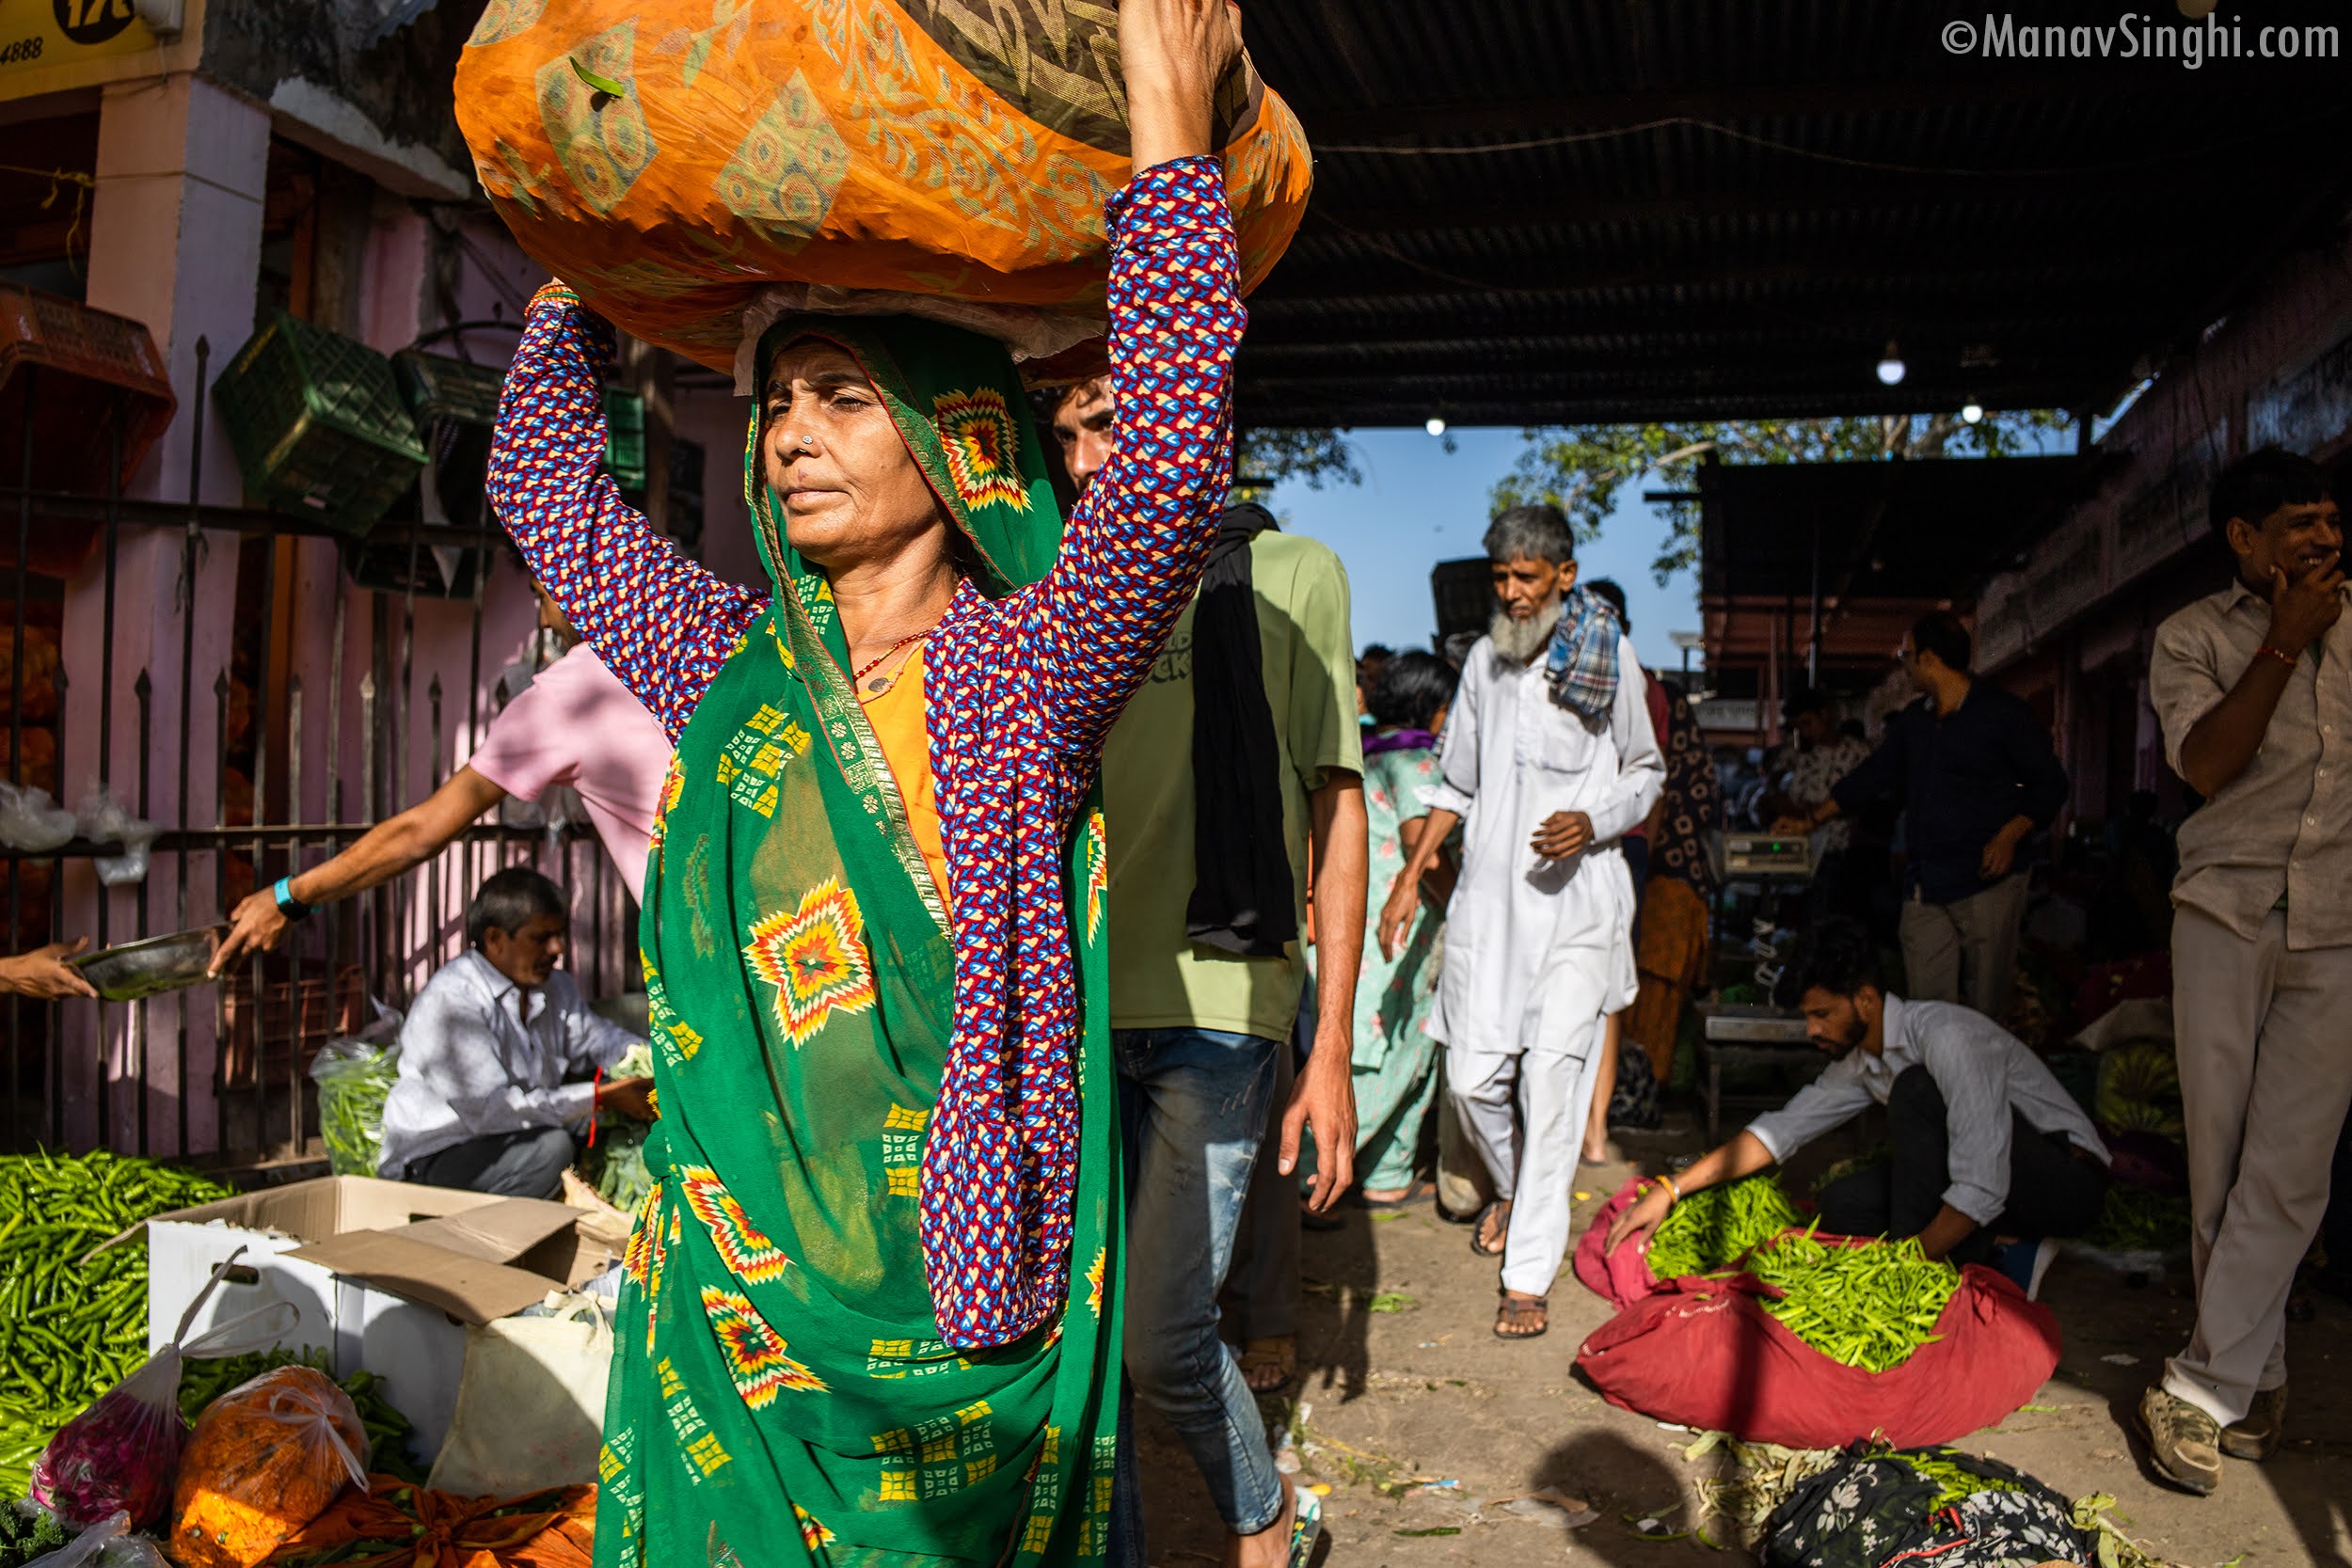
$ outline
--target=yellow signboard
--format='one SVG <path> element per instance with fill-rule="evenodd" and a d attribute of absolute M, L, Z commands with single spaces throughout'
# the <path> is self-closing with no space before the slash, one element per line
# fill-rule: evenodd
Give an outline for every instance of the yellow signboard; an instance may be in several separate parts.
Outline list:
<path fill-rule="evenodd" d="M 78 66 L 155 50 L 156 38 L 135 13 L 132 0 L 0 0 L 0 101 L 71 86 L 88 85 Z M 103 69 L 87 75 L 93 80 L 119 74 L 119 71 Z"/>

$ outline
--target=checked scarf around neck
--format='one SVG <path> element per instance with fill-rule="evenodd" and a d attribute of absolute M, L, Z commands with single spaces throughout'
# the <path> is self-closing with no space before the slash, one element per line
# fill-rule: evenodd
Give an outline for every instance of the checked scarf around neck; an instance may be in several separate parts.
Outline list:
<path fill-rule="evenodd" d="M 779 1568 L 802 1562 L 924 1568 L 1083 1568 L 1104 1557 L 1120 1373 L 1117 1140 L 1102 934 L 1074 920 L 1069 939 L 1079 1022 L 1064 1032 L 957 1026 L 957 930 L 915 845 L 894 773 L 850 683 L 847 643 L 825 573 L 791 547 L 780 499 L 765 481 L 755 408 L 745 455 L 746 501 L 775 594 L 698 704 L 679 738 L 653 842 L 643 942 L 661 1117 L 645 1148 L 656 1184 L 633 1228 L 619 1304 L 596 1542 L 596 1568 Z M 821 338 L 852 355 L 959 531 L 973 572 L 927 654 L 926 689 L 936 726 L 966 626 L 1054 564 L 1062 531 L 1025 402 L 1003 348 L 954 328 L 905 318 L 797 318 L 763 339 L 758 367 L 797 339 Z M 1083 888 L 1104 851 L 1085 806 L 1063 851 L 1063 886 Z M 997 866 L 958 863 L 958 901 Z"/>
<path fill-rule="evenodd" d="M 1564 596 L 1562 614 L 1547 650 L 1545 673 L 1554 703 L 1577 715 L 1589 728 L 1607 721 L 1619 682 L 1619 644 L 1624 629 L 1612 604 L 1581 587 L 1573 587 Z"/>

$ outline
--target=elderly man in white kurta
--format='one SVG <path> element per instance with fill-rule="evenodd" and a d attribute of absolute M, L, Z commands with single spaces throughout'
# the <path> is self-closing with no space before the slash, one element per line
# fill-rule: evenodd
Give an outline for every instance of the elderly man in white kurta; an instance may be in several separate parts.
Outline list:
<path fill-rule="evenodd" d="M 1557 509 L 1532 505 L 1503 512 L 1486 536 L 1500 607 L 1489 633 L 1470 648 L 1439 747 L 1441 784 L 1425 798 L 1432 815 L 1383 911 L 1384 948 L 1412 914 L 1422 873 L 1458 818 L 1466 825 L 1461 874 L 1447 911 L 1447 953 L 1430 1033 L 1446 1045 L 1450 1092 L 1500 1196 L 1479 1218 L 1473 1246 L 1503 1259 L 1497 1335 L 1531 1338 L 1548 1326 L 1547 1295 L 1567 1248 L 1573 1176 L 1598 1069 L 1604 1017 L 1630 1004 L 1638 988 L 1630 935 L 1636 897 L 1618 839 L 1645 817 L 1663 787 L 1664 767 L 1648 718 L 1633 648 L 1604 602 L 1576 590 L 1572 533 Z"/>

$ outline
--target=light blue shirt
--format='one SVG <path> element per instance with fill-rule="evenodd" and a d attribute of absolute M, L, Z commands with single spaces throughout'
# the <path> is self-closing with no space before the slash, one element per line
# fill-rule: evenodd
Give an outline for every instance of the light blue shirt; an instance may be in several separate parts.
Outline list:
<path fill-rule="evenodd" d="M 397 1083 L 386 1100 L 379 1172 L 397 1180 L 410 1164 L 455 1146 L 489 1134 L 579 1122 L 593 1113 L 595 1085 L 585 1079 L 616 1062 L 639 1039 L 589 1009 L 569 972 L 558 969 L 521 1004 L 522 990 L 476 951 L 469 951 L 436 973 L 417 999 L 401 1030 Z"/>
<path fill-rule="evenodd" d="M 1884 998 L 1883 1055 L 1855 1049 L 1794 1095 L 1783 1109 L 1753 1119 L 1747 1128 L 1781 1164 L 1805 1144 L 1849 1120 L 1872 1102 L 1885 1104 L 1897 1077 L 1909 1067 L 1925 1065 L 1947 1103 L 1948 1185 L 1942 1201 L 1985 1227 L 2007 1209 L 2013 1112 L 2040 1133 L 2057 1132 L 2106 1164 L 2109 1153 L 2090 1121 L 2040 1057 L 1992 1020 L 1963 1006 L 1932 1002 L 1908 1002 L 1890 994 Z"/>

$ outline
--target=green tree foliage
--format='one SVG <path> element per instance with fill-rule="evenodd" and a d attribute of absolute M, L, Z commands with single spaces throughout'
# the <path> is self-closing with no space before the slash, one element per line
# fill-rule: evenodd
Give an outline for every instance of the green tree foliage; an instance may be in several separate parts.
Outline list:
<path fill-rule="evenodd" d="M 1363 476 L 1354 449 L 1343 430 L 1298 428 L 1255 428 L 1240 433 L 1236 482 L 1232 492 L 1232 499 L 1264 501 L 1278 483 L 1295 479 L 1319 491 L 1328 484 L 1361 484 Z"/>
<path fill-rule="evenodd" d="M 1966 423 L 1957 413 L 1808 420 L 1573 426 L 1531 429 L 1513 470 L 1493 487 L 1494 507 L 1546 501 L 1562 507 L 1583 540 L 1597 536 L 1625 483 L 1657 482 L 1677 491 L 1694 488 L 1698 465 L 1709 460 L 1730 463 L 1789 463 L 2010 455 L 2040 449 L 2043 436 L 2071 427 L 2071 417 L 2053 409 L 1986 413 L 1977 424 Z M 1652 569 L 1660 584 L 1698 561 L 1698 507 L 1672 500 L 1656 505 L 1668 527 Z"/>

